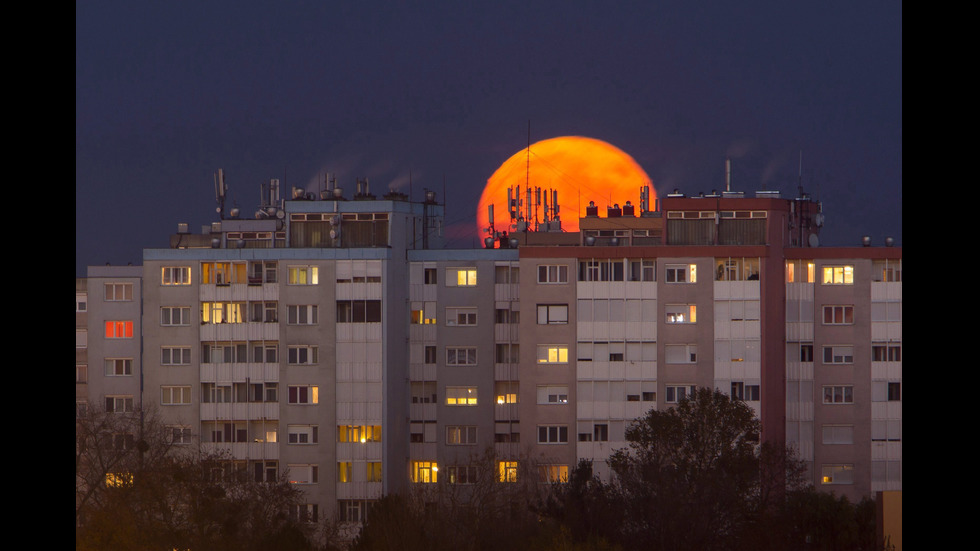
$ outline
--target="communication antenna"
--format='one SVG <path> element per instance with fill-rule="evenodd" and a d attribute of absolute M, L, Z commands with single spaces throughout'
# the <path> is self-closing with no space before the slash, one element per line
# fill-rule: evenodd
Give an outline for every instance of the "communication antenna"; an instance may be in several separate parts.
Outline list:
<path fill-rule="evenodd" d="M 224 179 L 223 170 L 219 168 L 214 175 L 215 196 L 218 206 L 216 209 L 220 219 L 224 220 L 224 206 L 227 190 L 227 186 Z"/>

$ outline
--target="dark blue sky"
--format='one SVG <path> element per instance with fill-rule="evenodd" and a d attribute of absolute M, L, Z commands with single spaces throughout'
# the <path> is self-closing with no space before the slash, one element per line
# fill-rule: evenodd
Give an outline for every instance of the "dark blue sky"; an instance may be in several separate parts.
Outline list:
<path fill-rule="evenodd" d="M 733 158 L 735 190 L 776 189 L 795 197 L 802 155 L 803 187 L 823 202 L 827 220 L 822 245 L 858 245 L 863 234 L 880 244 L 889 235 L 902 242 L 902 4 L 894 1 L 838 2 L 657 2 L 450 2 L 228 1 L 141 3 L 101 1 L 76 3 L 76 276 L 88 265 L 140 263 L 142 247 L 165 247 L 178 222 L 188 222 L 194 231 L 216 219 L 212 173 L 224 168 L 232 202 L 248 213 L 257 208 L 260 184 L 276 177 L 289 186 L 315 187 L 325 171 L 336 175 L 339 184 L 351 190 L 356 177 L 367 177 L 379 196 L 393 184 L 406 193 L 410 171 L 417 196 L 425 186 L 447 194 L 448 222 L 471 227 L 479 194 L 494 169 L 527 144 L 529 121 L 532 141 L 563 135 L 583 135 L 608 141 L 628 153 L 648 172 L 659 195 L 675 189 L 690 194 L 724 188 L 726 158 Z M 461 248 L 478 244 L 476 233 L 450 243 Z"/>

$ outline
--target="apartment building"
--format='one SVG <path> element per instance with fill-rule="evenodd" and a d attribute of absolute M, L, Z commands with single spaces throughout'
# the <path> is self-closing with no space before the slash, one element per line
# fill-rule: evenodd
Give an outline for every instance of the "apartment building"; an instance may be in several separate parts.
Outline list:
<path fill-rule="evenodd" d="M 262 481 L 283 474 L 305 491 L 306 503 L 298 512 L 312 521 L 326 515 L 359 522 L 379 496 L 420 484 L 472 484 L 487 449 L 492 450 L 496 475 L 502 482 L 529 475 L 544 483 L 564 479 L 580 459 L 591 459 L 601 476 L 610 474 L 605 460 L 625 443 L 626 426 L 651 408 L 670 408 L 698 386 L 715 387 L 752 406 L 763 420 L 763 438 L 793 444 L 810 467 L 814 485 L 857 499 L 876 491 L 901 489 L 901 248 L 888 246 L 820 247 L 817 241 L 822 219 L 817 203 L 807 198 L 783 199 L 772 193 L 664 197 L 656 210 L 610 207 L 604 217 L 591 207 L 578 232 L 523 232 L 489 240 L 483 249 L 442 249 L 443 208 L 430 192 L 421 203 L 394 192 L 378 199 L 361 189 L 348 201 L 338 189 L 318 197 L 298 192 L 283 202 L 272 191 L 252 220 L 230 215 L 194 235 L 181 226 L 168 249 L 145 249 L 142 267 L 92 267 L 85 282 L 76 281 L 76 399 L 124 409 L 141 403 L 158 409 L 178 445 L 227 453 L 230 466 Z M 80 377 L 91 362 L 106 366 Z"/>

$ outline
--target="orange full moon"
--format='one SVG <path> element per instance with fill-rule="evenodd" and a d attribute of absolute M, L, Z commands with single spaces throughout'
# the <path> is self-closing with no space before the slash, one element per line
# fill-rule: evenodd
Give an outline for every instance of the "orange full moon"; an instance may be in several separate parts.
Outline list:
<path fill-rule="evenodd" d="M 562 230 L 574 232 L 578 230 L 578 219 L 585 216 L 586 207 L 592 200 L 599 209 L 616 204 L 623 206 L 627 200 L 638 206 L 641 186 L 650 186 L 650 205 L 654 204 L 656 194 L 649 177 L 632 157 L 611 144 L 595 139 L 577 136 L 566 136 L 543 140 L 517 152 L 501 165 L 489 179 L 480 199 L 476 213 L 478 234 L 483 235 L 489 226 L 488 206 L 494 204 L 494 227 L 497 232 L 514 230 L 508 207 L 508 188 L 520 189 L 520 201 L 526 202 L 528 188 L 532 189 L 532 202 L 539 187 L 547 198 L 547 207 L 552 208 L 552 190 L 556 191 Z M 532 203 L 529 221 L 543 221 L 544 211 L 542 203 L 535 211 Z M 526 203 L 521 212 L 528 213 Z"/>

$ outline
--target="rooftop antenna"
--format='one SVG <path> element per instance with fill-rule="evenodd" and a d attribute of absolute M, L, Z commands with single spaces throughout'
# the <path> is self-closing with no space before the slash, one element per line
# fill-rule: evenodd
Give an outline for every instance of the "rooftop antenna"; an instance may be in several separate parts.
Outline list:
<path fill-rule="evenodd" d="M 214 175 L 215 194 L 218 205 L 216 209 L 220 219 L 224 220 L 224 204 L 227 190 L 227 186 L 224 180 L 223 169 L 219 168 Z"/>
<path fill-rule="evenodd" d="M 726 161 L 726 191 L 731 191 L 732 169 L 732 163 L 729 157 Z"/>
<path fill-rule="evenodd" d="M 802 150 L 800 150 L 799 161 L 798 189 L 799 198 L 803 196 L 802 173 Z"/>

